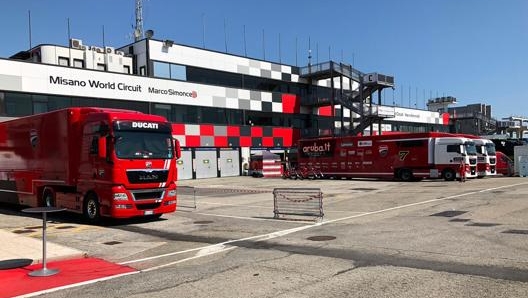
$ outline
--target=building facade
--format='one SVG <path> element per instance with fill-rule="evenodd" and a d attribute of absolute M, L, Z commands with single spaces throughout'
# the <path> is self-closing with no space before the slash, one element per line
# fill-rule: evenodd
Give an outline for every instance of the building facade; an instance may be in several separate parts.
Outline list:
<path fill-rule="evenodd" d="M 269 150 L 283 157 L 296 143 L 299 138 L 354 133 L 370 134 L 394 131 L 447 131 L 449 119 L 445 113 L 381 105 L 381 89 L 391 87 L 392 78 L 376 74 L 365 74 L 345 64 L 331 61 L 315 65 L 298 67 L 176 44 L 172 41 L 146 38 L 120 48 L 88 46 L 78 39 L 71 39 L 69 47 L 54 45 L 40 45 L 28 51 L 22 51 L 7 59 L 0 59 L 0 119 L 7 119 L 74 106 L 94 106 L 131 109 L 164 116 L 173 123 L 173 132 L 183 148 L 183 154 L 178 163 L 180 179 L 232 176 L 244 174 L 252 152 Z"/>

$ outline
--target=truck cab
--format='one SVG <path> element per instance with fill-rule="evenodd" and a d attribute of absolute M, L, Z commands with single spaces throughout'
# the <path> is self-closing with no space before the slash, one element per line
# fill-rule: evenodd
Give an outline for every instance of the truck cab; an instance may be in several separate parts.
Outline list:
<path fill-rule="evenodd" d="M 92 113 L 87 115 L 84 124 L 82 139 L 82 147 L 80 159 L 78 191 L 82 194 L 83 204 L 71 207 L 82 208 L 84 215 L 90 220 L 96 220 L 101 216 L 107 216 L 117 218 L 126 218 L 136 216 L 160 216 L 164 213 L 176 211 L 176 186 L 177 174 L 175 161 L 179 156 L 179 148 L 173 140 L 171 130 L 171 124 L 160 117 L 152 115 L 128 113 Z"/>
<path fill-rule="evenodd" d="M 435 138 L 434 151 L 434 158 L 433 156 L 434 163 L 438 165 L 442 177 L 446 180 L 450 180 L 477 177 L 477 153 L 475 143 L 470 139 L 462 137 L 442 137 L 440 138 Z"/>
<path fill-rule="evenodd" d="M 477 164 L 478 178 L 482 178 L 487 176 L 491 176 L 496 174 L 496 163 L 497 161 L 495 147 L 494 143 L 490 140 L 484 139 L 474 139 L 476 147 L 477 155 Z"/>

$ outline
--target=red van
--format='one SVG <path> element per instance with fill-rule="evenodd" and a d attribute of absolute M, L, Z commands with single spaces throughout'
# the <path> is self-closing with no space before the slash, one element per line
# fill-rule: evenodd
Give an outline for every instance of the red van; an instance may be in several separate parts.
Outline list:
<path fill-rule="evenodd" d="M 497 157 L 496 164 L 496 172 L 497 174 L 501 174 L 507 176 L 513 176 L 514 172 L 513 162 L 508 156 L 503 153 L 499 151 L 496 151 L 496 159 Z"/>

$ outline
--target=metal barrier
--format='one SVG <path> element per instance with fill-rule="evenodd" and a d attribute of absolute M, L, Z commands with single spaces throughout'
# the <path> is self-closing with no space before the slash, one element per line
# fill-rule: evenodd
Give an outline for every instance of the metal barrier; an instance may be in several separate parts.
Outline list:
<path fill-rule="evenodd" d="M 183 186 L 178 186 L 177 191 L 177 207 L 189 208 L 196 209 L 196 191 L 195 187 Z"/>
<path fill-rule="evenodd" d="M 313 217 L 313 220 L 322 220 L 324 214 L 322 203 L 323 196 L 320 188 L 276 188 L 273 190 L 274 198 L 274 218 L 300 219 L 306 216 Z"/>

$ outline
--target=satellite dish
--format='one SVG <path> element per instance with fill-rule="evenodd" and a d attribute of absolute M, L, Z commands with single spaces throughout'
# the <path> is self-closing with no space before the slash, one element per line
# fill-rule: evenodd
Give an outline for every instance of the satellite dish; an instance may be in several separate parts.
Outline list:
<path fill-rule="evenodd" d="M 148 40 L 150 38 L 154 35 L 154 31 L 152 30 L 146 30 L 145 35 L 145 36 Z"/>

